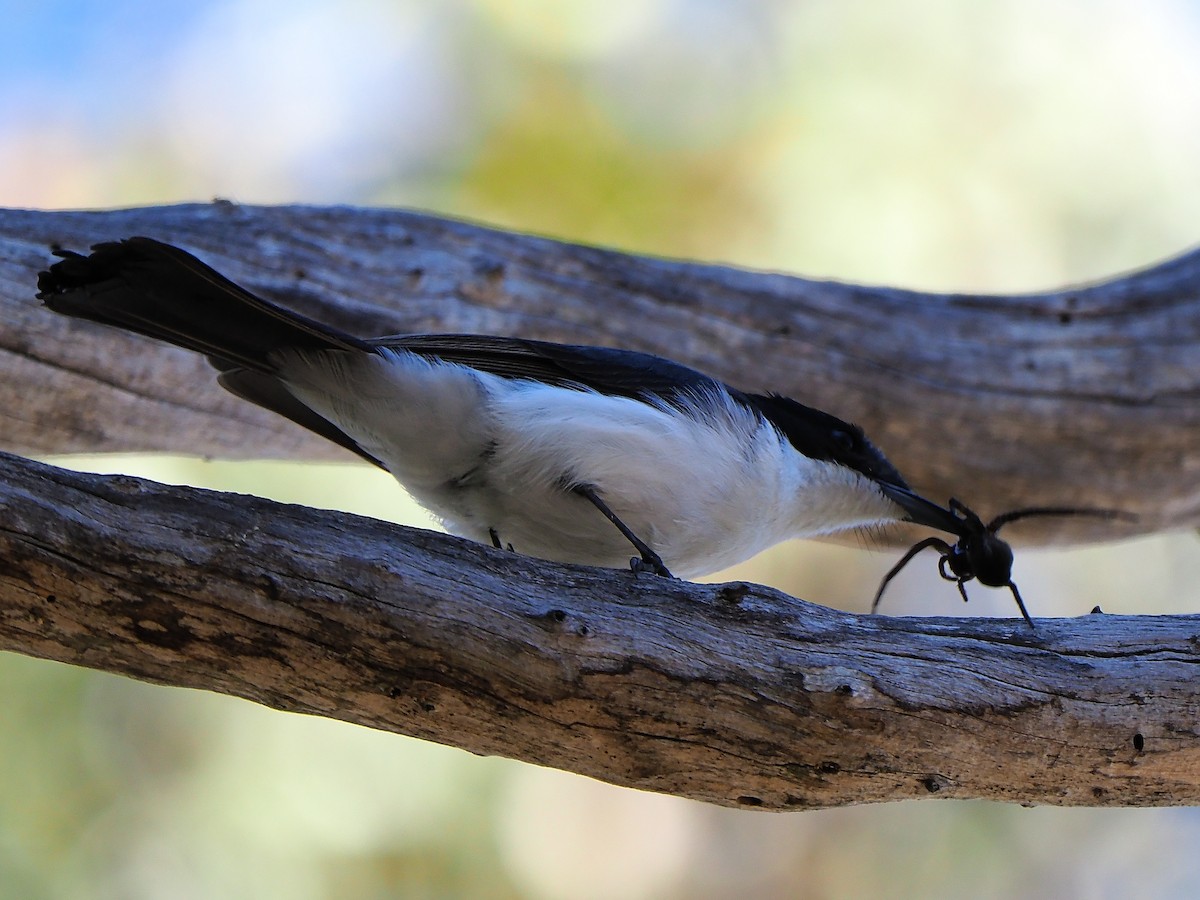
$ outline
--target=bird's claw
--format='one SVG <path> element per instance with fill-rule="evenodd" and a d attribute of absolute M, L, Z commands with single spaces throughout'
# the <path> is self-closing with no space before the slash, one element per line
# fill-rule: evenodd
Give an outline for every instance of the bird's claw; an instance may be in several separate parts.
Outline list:
<path fill-rule="evenodd" d="M 630 558 L 630 569 L 635 573 L 652 573 L 658 576 L 669 578 L 675 578 L 672 574 L 666 567 L 660 558 L 654 556 L 650 558 L 634 557 Z"/>

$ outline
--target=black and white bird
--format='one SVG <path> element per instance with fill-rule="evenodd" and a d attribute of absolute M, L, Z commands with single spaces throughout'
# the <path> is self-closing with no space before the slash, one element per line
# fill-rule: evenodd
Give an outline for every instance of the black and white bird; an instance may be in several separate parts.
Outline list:
<path fill-rule="evenodd" d="M 731 566 L 780 541 L 903 520 L 945 528 L 945 512 L 910 492 L 903 478 L 856 426 L 783 396 L 744 392 L 676 362 L 641 352 L 482 335 L 420 334 L 360 339 L 259 298 L 177 247 L 141 236 L 94 246 L 89 256 L 67 251 L 39 277 L 39 299 L 56 312 L 134 331 L 208 356 L 224 388 L 318 433 L 390 472 L 453 533 L 544 559 L 696 577 Z"/>

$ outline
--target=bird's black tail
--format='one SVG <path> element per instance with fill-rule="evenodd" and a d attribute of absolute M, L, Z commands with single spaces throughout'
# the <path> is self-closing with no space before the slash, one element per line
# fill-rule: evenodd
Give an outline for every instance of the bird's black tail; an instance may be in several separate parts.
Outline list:
<path fill-rule="evenodd" d="M 39 275 L 37 296 L 56 312 L 130 330 L 207 355 L 219 370 L 242 369 L 266 373 L 275 371 L 268 356 L 276 350 L 372 350 L 364 341 L 278 306 L 247 291 L 181 249 L 143 236 L 94 245 L 90 256 L 68 251 L 55 251 L 61 259 Z"/>

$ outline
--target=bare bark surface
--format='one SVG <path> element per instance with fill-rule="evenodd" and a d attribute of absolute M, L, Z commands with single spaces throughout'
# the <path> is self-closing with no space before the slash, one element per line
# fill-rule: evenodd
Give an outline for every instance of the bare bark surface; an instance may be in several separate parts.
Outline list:
<path fill-rule="evenodd" d="M 0 447 L 27 454 L 160 450 L 230 458 L 334 458 L 342 451 L 219 390 L 203 360 L 138 337 L 52 315 L 34 299 L 36 272 L 47 265 L 51 246 L 82 249 L 97 241 L 143 234 L 178 243 L 254 290 L 363 335 L 425 331 L 468 331 L 621 346 L 661 353 L 751 390 L 776 390 L 860 423 L 919 491 L 939 500 L 955 495 L 986 515 L 1026 505 L 1076 505 L 1119 508 L 1138 514 L 1137 524 L 1086 519 L 1040 519 L 1012 526 L 1016 539 L 1074 541 L 1200 526 L 1200 251 L 1099 285 L 1018 296 L 943 295 L 824 282 L 717 266 L 651 259 L 509 233 L 401 210 L 242 206 L 222 203 L 97 212 L 0 211 Z"/>
<path fill-rule="evenodd" d="M 786 810 L 930 796 L 1070 805 L 1168 805 L 1200 802 L 1200 700 L 1195 689 L 1200 655 L 1200 617 L 1093 616 L 1040 622 L 1033 632 L 1019 620 L 899 619 L 836 612 L 749 584 L 701 585 L 629 573 L 543 563 L 449 537 L 341 514 L 118 477 L 80 475 L 0 454 L 0 648 L 166 683 L 217 690 L 281 709 L 316 714 L 591 775 L 611 782 L 733 806 Z"/>

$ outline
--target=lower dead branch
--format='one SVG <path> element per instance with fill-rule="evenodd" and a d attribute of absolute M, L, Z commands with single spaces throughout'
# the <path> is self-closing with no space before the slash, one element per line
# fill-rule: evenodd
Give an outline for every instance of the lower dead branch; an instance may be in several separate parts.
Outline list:
<path fill-rule="evenodd" d="M 932 796 L 1070 805 L 1168 805 L 1200 802 L 1200 701 L 1194 688 L 1200 661 L 1200 617 L 1089 617 L 1040 621 L 1035 632 L 1018 620 L 903 619 L 839 613 L 751 584 L 701 585 L 624 572 L 549 564 L 438 534 L 253 498 L 74 473 L 0 454 L 0 648 L 159 682 L 234 694 L 280 709 L 332 717 L 465 748 L 561 768 L 620 784 L 735 806 L 783 810 Z"/>

